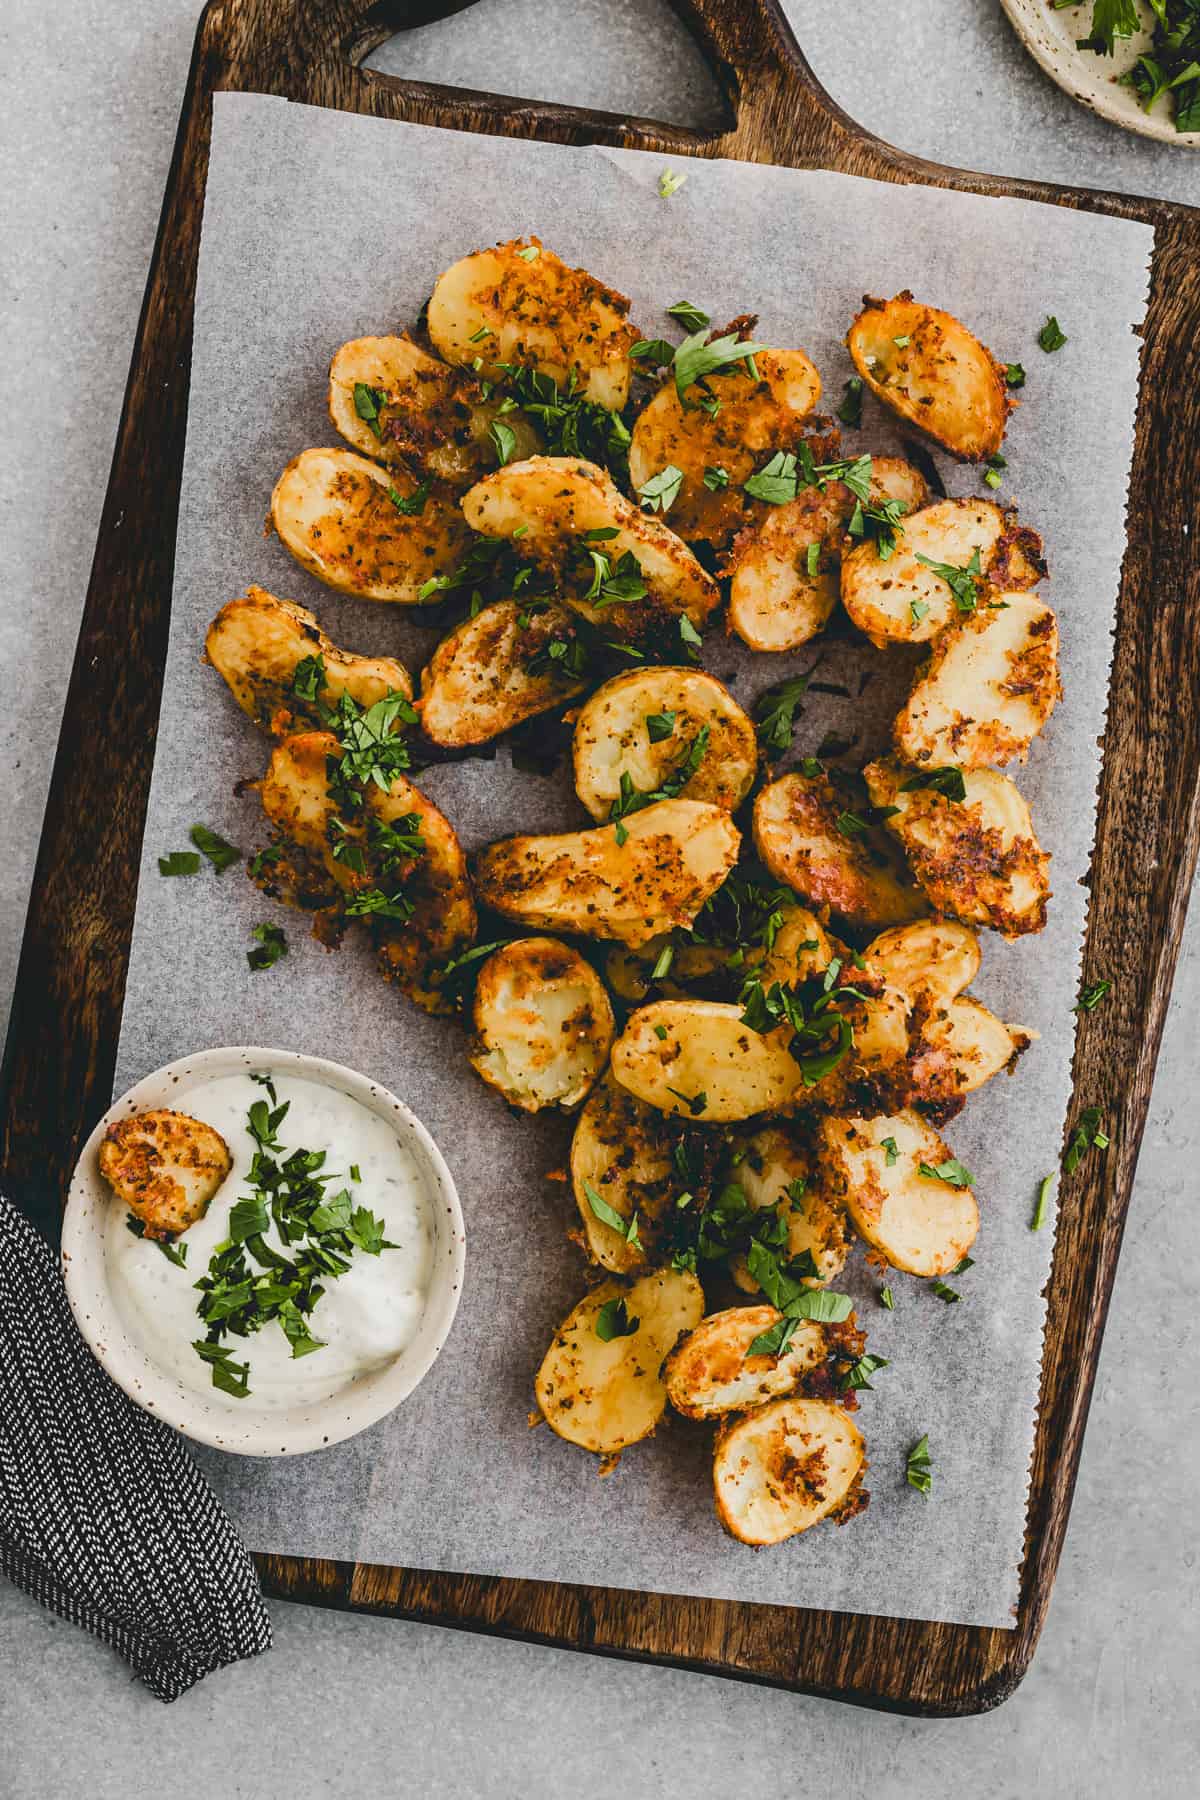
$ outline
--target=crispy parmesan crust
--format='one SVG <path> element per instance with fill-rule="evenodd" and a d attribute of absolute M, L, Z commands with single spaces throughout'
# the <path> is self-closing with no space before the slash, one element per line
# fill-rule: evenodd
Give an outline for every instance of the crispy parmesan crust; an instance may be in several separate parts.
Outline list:
<path fill-rule="evenodd" d="M 864 295 L 863 308 L 849 330 L 846 342 L 857 370 L 876 397 L 961 460 L 979 462 L 999 449 L 1012 405 L 1006 383 L 1004 365 L 951 314 L 916 301 L 906 289 L 888 301 Z"/>
<path fill-rule="evenodd" d="M 165 1241 L 185 1231 L 203 1215 L 232 1167 L 232 1158 L 223 1137 L 207 1123 L 168 1109 L 155 1109 L 120 1119 L 109 1125 L 98 1151 L 99 1171 L 118 1199 L 144 1224 L 145 1236 Z"/>

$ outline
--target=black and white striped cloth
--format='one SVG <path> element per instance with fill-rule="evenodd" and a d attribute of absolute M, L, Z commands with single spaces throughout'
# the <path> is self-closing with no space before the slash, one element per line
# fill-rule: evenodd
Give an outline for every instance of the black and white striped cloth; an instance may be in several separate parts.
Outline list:
<path fill-rule="evenodd" d="M 270 1648 L 271 1628 L 253 1564 L 230 1521 L 173 1431 L 131 1403 L 96 1363 L 74 1323 L 54 1254 L 28 1221 L 0 1194 L 0 1571 L 48 1608 L 112 1645 L 159 1699 L 172 1701 L 212 1670 Z"/>

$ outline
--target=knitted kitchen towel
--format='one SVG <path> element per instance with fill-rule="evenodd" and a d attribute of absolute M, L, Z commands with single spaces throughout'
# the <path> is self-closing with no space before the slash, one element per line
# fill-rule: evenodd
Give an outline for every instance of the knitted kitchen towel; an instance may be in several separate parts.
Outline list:
<path fill-rule="evenodd" d="M 106 1375 L 77 1331 L 54 1254 L 23 1216 L 0 1194 L 0 1571 L 44 1606 L 81 1626 L 117 1650 L 158 1698 L 174 1700 L 208 1672 L 271 1647 L 271 1624 L 249 1554 L 175 1433 L 135 1405 Z"/>

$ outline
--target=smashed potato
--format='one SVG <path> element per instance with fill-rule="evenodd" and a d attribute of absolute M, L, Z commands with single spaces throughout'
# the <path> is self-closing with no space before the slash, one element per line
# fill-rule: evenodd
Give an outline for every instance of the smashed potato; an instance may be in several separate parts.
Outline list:
<path fill-rule="evenodd" d="M 539 929 L 555 929 L 614 940 L 636 947 L 676 925 L 689 925 L 710 895 L 721 885 L 735 863 L 741 836 L 723 808 L 688 799 L 659 801 L 622 819 L 619 828 L 609 825 L 575 833 L 550 836 L 517 836 L 495 843 L 480 853 L 474 874 L 479 898 L 506 918 Z"/>
<path fill-rule="evenodd" d="M 809 1285 L 824 1285 L 833 1280 L 845 1265 L 850 1246 L 844 1210 L 828 1200 L 818 1166 L 807 1145 L 788 1126 L 766 1126 L 738 1146 L 744 1152 L 737 1164 L 734 1178 L 755 1211 L 774 1210 L 784 1221 L 788 1238 L 780 1260 L 789 1263 L 810 1253 L 818 1273 L 806 1279 Z M 738 1253 L 729 1264 L 734 1281 L 746 1292 L 757 1292 L 758 1284 L 750 1274 L 744 1254 Z"/>
<path fill-rule="evenodd" d="M 915 301 L 907 289 L 888 301 L 864 297 L 863 308 L 851 327 L 846 341 L 857 371 L 874 394 L 892 410 L 915 425 L 961 461 L 979 462 L 1000 449 L 1010 409 L 1004 365 L 951 314 Z"/>
<path fill-rule="evenodd" d="M 668 1355 L 662 1371 L 669 1401 L 677 1411 L 693 1419 L 707 1419 L 745 1410 L 793 1392 L 806 1373 L 826 1358 L 826 1338 L 821 1326 L 801 1319 L 782 1353 L 749 1353 L 754 1341 L 780 1323 L 783 1315 L 770 1305 L 734 1307 L 708 1316 Z"/>
<path fill-rule="evenodd" d="M 417 478 L 405 467 L 386 468 L 344 449 L 308 449 L 292 460 L 279 478 L 271 498 L 270 521 L 284 545 L 304 568 L 334 590 L 362 598 L 402 604 L 418 604 L 422 585 L 435 576 L 447 574 L 459 563 L 470 538 L 457 506 L 443 495 L 420 493 Z"/>
<path fill-rule="evenodd" d="M 699 628 L 720 601 L 719 587 L 680 538 L 661 521 L 630 504 L 604 470 L 587 461 L 566 457 L 535 457 L 505 466 L 472 487 L 461 503 L 470 527 L 491 538 L 517 539 L 520 554 L 549 566 L 560 580 L 560 598 L 589 621 L 621 636 L 636 635 L 649 615 L 684 616 Z M 633 555 L 647 593 L 635 600 L 610 602 L 602 593 L 586 598 L 597 572 L 588 549 L 601 554 L 613 571 L 624 556 Z"/>
<path fill-rule="evenodd" d="M 953 764 L 969 770 L 1024 759 L 1032 740 L 1043 729 L 1062 691 L 1058 671 L 1058 630 L 1054 613 L 1032 594 L 1014 591 L 993 594 L 986 606 L 951 623 L 935 640 L 930 659 L 894 724 L 895 745 L 902 759 L 916 766 Z"/>
<path fill-rule="evenodd" d="M 693 1273 L 663 1269 L 645 1274 L 628 1286 L 614 1280 L 605 1281 L 584 1297 L 559 1328 L 536 1376 L 535 1393 L 541 1414 L 559 1436 L 597 1454 L 612 1455 L 650 1435 L 662 1418 L 668 1396 L 660 1372 L 664 1358 L 682 1335 L 698 1326 L 704 1310 L 703 1289 Z M 634 1330 L 604 1339 L 597 1329 L 606 1306 L 624 1301 L 624 1323 L 637 1322 Z"/>
<path fill-rule="evenodd" d="M 906 1110 L 888 1118 L 826 1117 L 819 1124 L 820 1148 L 830 1190 L 846 1207 L 857 1232 L 896 1269 L 933 1279 L 948 1274 L 970 1250 L 978 1231 L 979 1213 L 968 1175 L 936 1131 L 918 1113 Z"/>
<path fill-rule="evenodd" d="M 792 772 L 763 787 L 754 803 L 753 824 L 755 847 L 768 870 L 815 908 L 826 908 L 852 929 L 879 929 L 912 920 L 930 909 L 882 831 L 857 815 L 828 775 L 808 776 Z"/>
<path fill-rule="evenodd" d="M 427 327 L 431 341 L 447 363 L 473 365 L 482 358 L 482 374 L 491 379 L 503 378 L 503 364 L 517 364 L 535 369 L 610 411 L 620 411 L 628 399 L 630 376 L 629 348 L 641 335 L 626 322 L 630 301 L 580 268 L 570 268 L 532 236 L 474 252 L 455 263 L 438 278 L 428 305 Z"/>
<path fill-rule="evenodd" d="M 569 1171 L 589 1255 L 597 1263 L 618 1275 L 638 1271 L 656 1260 L 660 1237 L 683 1187 L 673 1154 L 682 1137 L 678 1127 L 658 1110 L 644 1105 L 607 1074 L 589 1097 L 578 1118 L 571 1146 Z M 595 1210 L 587 1189 L 625 1220 L 637 1219 L 636 1239 L 633 1243 Z"/>
<path fill-rule="evenodd" d="M 690 799 L 709 802 L 732 812 L 745 797 L 753 781 L 758 759 L 754 725 L 721 682 L 697 669 L 681 667 L 649 667 L 622 674 L 602 685 L 581 708 L 574 730 L 573 755 L 576 792 L 595 820 L 605 819 L 629 782 L 637 793 L 656 792 L 686 764 L 704 733 L 698 765 L 680 791 Z"/>
<path fill-rule="evenodd" d="M 413 466 L 424 473 L 461 489 L 500 461 L 490 430 L 503 402 L 497 397 L 486 398 L 479 376 L 469 369 L 450 366 L 425 353 L 407 337 L 386 336 L 357 338 L 339 348 L 331 363 L 328 406 L 334 428 L 358 453 L 376 460 Z M 527 414 L 510 409 L 504 423 L 515 435 L 514 454 L 527 457 L 541 448 L 540 436 Z"/>
<path fill-rule="evenodd" d="M 573 630 L 571 615 L 555 603 L 534 608 L 511 598 L 482 608 L 475 617 L 466 619 L 440 642 L 422 676 L 418 708 L 425 735 L 440 746 L 459 747 L 481 744 L 578 694 L 586 684 L 563 673 L 562 663 L 546 654 L 550 643 L 569 640 Z"/>
<path fill-rule="evenodd" d="M 932 787 L 920 785 L 922 775 L 890 759 L 882 759 L 863 770 L 873 805 L 897 809 L 885 823 L 902 845 L 912 873 L 933 909 L 974 925 L 988 926 L 1011 938 L 1044 929 L 1050 891 L 1048 877 L 1049 856 L 1038 845 L 1026 803 L 1011 779 L 989 769 L 964 772 L 965 799 L 958 801 Z"/>
<path fill-rule="evenodd" d="M 714 1486 L 717 1515 L 725 1529 L 740 1542 L 758 1546 L 779 1543 L 831 1516 L 849 1517 L 862 1506 L 858 1490 L 866 1464 L 866 1446 L 861 1432 L 841 1407 L 819 1400 L 791 1397 L 774 1401 L 730 1422 L 719 1432 L 714 1449 Z"/>
<path fill-rule="evenodd" d="M 212 1126 L 185 1114 L 167 1109 L 153 1109 L 114 1121 L 107 1129 L 98 1150 L 99 1171 L 120 1202 L 143 1223 L 145 1237 L 169 1241 L 204 1216 L 212 1200 L 233 1166 L 227 1143 Z"/>
<path fill-rule="evenodd" d="M 276 736 L 287 736 L 303 722 L 318 722 L 316 705 L 297 694 L 293 685 L 298 665 L 307 658 L 322 658 L 325 679 L 315 690 L 323 706 L 332 707 L 343 693 L 348 694 L 365 710 L 394 691 L 411 698 L 412 682 L 404 666 L 393 658 L 361 656 L 339 649 L 320 627 L 314 614 L 291 600 L 281 599 L 254 585 L 245 595 L 226 604 L 210 625 L 205 642 L 205 658 L 223 678 L 240 708 L 261 728 Z"/>
<path fill-rule="evenodd" d="M 670 374 L 634 423 L 629 458 L 631 484 L 636 491 L 668 465 L 682 472 L 682 484 L 670 507 L 671 528 L 689 542 L 704 541 L 718 548 L 727 543 L 740 524 L 762 512 L 765 504 L 743 493 L 743 484 L 773 453 L 794 451 L 819 400 L 822 385 L 816 369 L 804 351 L 763 349 L 754 356 L 757 378 L 741 362 L 705 376 L 705 384 L 719 405 L 715 412 L 699 406 L 703 390 L 693 385 L 681 400 Z M 720 470 L 726 479 L 716 488 L 705 483 L 705 471 Z"/>
<path fill-rule="evenodd" d="M 738 636 L 754 650 L 776 653 L 801 647 L 823 630 L 838 601 L 846 529 L 857 501 L 845 484 L 831 480 L 824 490 L 805 487 L 794 500 L 768 510 L 766 516 L 739 533 L 725 566 L 731 576 L 729 623 Z M 888 498 L 901 501 L 907 514 L 923 506 L 928 496 L 927 484 L 917 469 L 899 458 L 873 457 L 870 488 L 872 504 Z"/>
<path fill-rule="evenodd" d="M 666 1112 L 710 1122 L 741 1120 L 783 1107 L 802 1084 L 801 1070 L 787 1048 L 793 1032 L 787 1025 L 762 1035 L 742 1023 L 741 1005 L 695 1000 L 654 1002 L 634 1012 L 613 1046 L 611 1064 L 613 1077 L 644 1103 Z"/>
<path fill-rule="evenodd" d="M 480 1076 L 514 1106 L 531 1113 L 552 1106 L 570 1108 L 581 1103 L 605 1066 L 615 1030 L 608 994 L 593 968 L 576 950 L 550 938 L 528 938 L 503 946 L 484 962 L 478 977 L 473 1014 L 475 1037 L 469 1059 Z"/>
<path fill-rule="evenodd" d="M 883 561 L 873 540 L 865 540 L 844 556 L 841 569 L 841 597 L 848 615 L 878 649 L 895 642 L 914 643 L 930 641 L 959 617 L 996 596 L 979 592 L 979 584 L 987 583 L 1008 595 L 1034 586 L 1045 573 L 1040 536 L 1030 528 L 1017 524 L 1015 512 L 986 499 L 940 499 L 907 516 L 892 555 Z M 974 558 L 978 557 L 975 598 L 959 601 L 946 578 L 928 563 L 938 563 L 970 575 Z"/>

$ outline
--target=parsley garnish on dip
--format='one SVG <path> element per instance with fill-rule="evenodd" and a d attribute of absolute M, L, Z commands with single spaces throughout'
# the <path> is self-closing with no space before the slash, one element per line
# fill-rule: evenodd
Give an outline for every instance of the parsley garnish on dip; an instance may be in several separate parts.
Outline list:
<path fill-rule="evenodd" d="M 208 1081 L 186 1092 L 187 1113 L 215 1129 L 228 1147 L 233 1164 L 204 1215 L 171 1242 L 169 1258 L 156 1242 L 127 1228 L 125 1209 L 114 1202 L 109 1248 L 114 1268 L 114 1291 L 126 1328 L 151 1360 L 187 1388 L 212 1398 L 214 1389 L 232 1405 L 276 1409 L 324 1400 L 395 1359 L 417 1333 L 432 1278 L 433 1224 L 418 1167 L 386 1121 L 344 1092 L 297 1076 L 249 1072 Z"/>

